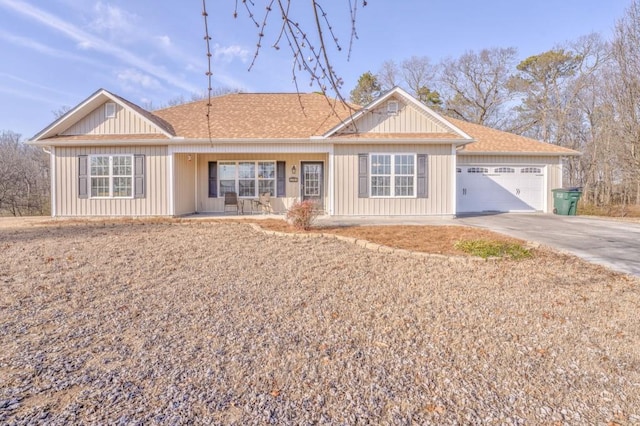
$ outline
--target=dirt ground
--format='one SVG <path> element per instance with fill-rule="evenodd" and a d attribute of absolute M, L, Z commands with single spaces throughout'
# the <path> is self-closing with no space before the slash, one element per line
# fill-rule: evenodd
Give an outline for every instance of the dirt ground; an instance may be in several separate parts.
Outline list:
<path fill-rule="evenodd" d="M 386 225 L 384 226 L 365 226 L 331 227 L 314 228 L 307 232 L 315 232 L 330 233 L 367 240 L 381 245 L 413 251 L 440 254 L 466 256 L 466 253 L 455 247 L 456 242 L 466 240 L 482 240 L 526 244 L 526 242 L 486 230 L 463 226 L 436 226 L 414 225 L 410 226 L 396 225 Z M 257 222 L 264 229 L 293 233 L 305 231 L 296 230 L 286 222 L 281 220 L 268 219 Z"/>
<path fill-rule="evenodd" d="M 315 227 L 309 231 L 296 230 L 283 219 L 267 219 L 250 217 L 246 218 L 218 218 L 196 219 L 187 218 L 121 219 L 115 218 L 107 219 L 103 218 L 85 219 L 54 219 L 39 217 L 27 218 L 0 218 L 0 229 L 7 228 L 42 226 L 64 226 L 81 225 L 87 223 L 124 224 L 131 223 L 188 223 L 192 221 L 214 223 L 257 223 L 262 229 L 291 233 L 331 233 L 370 241 L 377 244 L 413 251 L 446 255 L 467 256 L 467 254 L 455 247 L 456 242 L 463 240 L 482 240 L 515 243 L 526 245 L 526 242 L 500 234 L 482 229 L 463 226 L 432 226 L 412 225 L 408 226 L 396 225 L 372 226 Z"/>
<path fill-rule="evenodd" d="M 536 249 L 536 256 L 526 260 L 474 261 L 461 257 L 420 259 L 375 252 L 335 239 L 264 235 L 243 224 L 224 222 L 132 221 L 79 221 L 0 228 L 0 424 L 356 424 L 640 424 L 640 380 L 640 281 L 567 256 Z"/>

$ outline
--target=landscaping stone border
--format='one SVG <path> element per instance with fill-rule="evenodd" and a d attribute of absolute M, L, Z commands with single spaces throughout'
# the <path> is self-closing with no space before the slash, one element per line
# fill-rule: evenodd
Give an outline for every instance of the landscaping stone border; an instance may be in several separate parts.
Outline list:
<path fill-rule="evenodd" d="M 447 255 L 414 251 L 396 248 L 375 243 L 364 239 L 360 239 L 329 233 L 312 233 L 286 232 L 267 230 L 261 227 L 256 223 L 248 223 L 254 230 L 266 235 L 280 236 L 294 238 L 325 238 L 334 239 L 356 245 L 369 250 L 380 253 L 391 253 L 407 257 L 418 259 L 443 259 L 456 262 L 481 262 L 502 260 L 501 258 L 493 257 L 485 259 L 477 256 L 463 256 Z"/>

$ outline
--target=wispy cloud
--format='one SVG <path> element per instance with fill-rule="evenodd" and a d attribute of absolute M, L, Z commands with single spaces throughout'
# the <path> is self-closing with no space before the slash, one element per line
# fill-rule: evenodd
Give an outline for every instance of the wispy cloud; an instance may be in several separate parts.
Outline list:
<path fill-rule="evenodd" d="M 154 38 L 162 47 L 167 48 L 172 46 L 172 43 L 170 37 L 167 35 L 163 35 L 161 36 L 157 36 Z"/>
<path fill-rule="evenodd" d="M 13 88 L 4 87 L 0 86 L 0 93 L 5 93 L 14 96 L 38 102 L 52 105 L 60 107 L 60 103 L 55 99 L 51 97 L 42 96 L 39 92 L 35 93 L 17 89 Z"/>
<path fill-rule="evenodd" d="M 44 91 L 63 96 L 67 98 L 72 97 L 70 93 L 66 91 L 62 91 L 51 87 L 39 84 L 29 80 L 24 79 L 20 77 L 10 74 L 4 72 L 0 72 L 0 80 L 5 79 L 11 80 L 18 83 L 37 89 L 40 93 Z"/>
<path fill-rule="evenodd" d="M 111 56 L 156 78 L 188 92 L 194 92 L 199 91 L 197 87 L 177 77 L 172 73 L 163 68 L 141 58 L 128 50 L 86 32 L 76 26 L 61 19 L 43 10 L 19 0 L 0 0 L 0 5 L 3 5 L 39 23 L 63 34 L 70 39 L 77 43 L 78 47 L 94 50 Z"/>
<path fill-rule="evenodd" d="M 239 45 L 221 46 L 218 44 L 213 45 L 213 55 L 216 60 L 222 60 L 220 61 L 230 62 L 237 59 L 243 62 L 247 62 L 251 54 L 249 50 Z"/>
<path fill-rule="evenodd" d="M 72 60 L 80 62 L 88 63 L 95 66 L 102 66 L 99 62 L 90 59 L 80 55 L 76 55 L 72 53 L 53 48 L 32 39 L 14 35 L 6 32 L 0 29 L 0 38 L 12 44 L 32 50 L 53 57 Z"/>
<path fill-rule="evenodd" d="M 161 86 L 160 82 L 147 74 L 142 73 L 135 69 L 130 68 L 122 71 L 117 74 L 118 80 L 127 86 L 134 86 L 141 87 L 147 89 L 159 89 Z"/>
<path fill-rule="evenodd" d="M 226 73 L 222 73 L 214 70 L 213 73 L 213 79 L 217 82 L 224 88 L 239 89 L 245 91 L 250 91 L 254 90 L 249 86 L 248 86 L 242 81 L 233 77 Z"/>
<path fill-rule="evenodd" d="M 115 34 L 130 33 L 135 27 L 135 23 L 137 19 L 137 16 L 113 5 L 104 3 L 100 1 L 93 7 L 96 13 L 96 17 L 92 23 L 92 27 L 99 32 L 105 32 L 112 36 Z"/>

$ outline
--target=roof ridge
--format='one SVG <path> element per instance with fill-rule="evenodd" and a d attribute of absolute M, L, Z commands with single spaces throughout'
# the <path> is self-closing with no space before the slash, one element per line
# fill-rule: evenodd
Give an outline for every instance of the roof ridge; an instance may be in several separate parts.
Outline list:
<path fill-rule="evenodd" d="M 235 92 L 233 93 L 228 93 L 212 96 L 211 100 L 240 95 L 255 95 L 261 96 L 269 95 L 271 96 L 276 95 L 305 96 L 312 95 L 316 95 L 325 96 L 321 93 L 315 92 L 303 92 L 299 93 L 295 92 Z M 156 109 L 151 112 L 163 111 L 174 108 L 198 103 L 207 102 L 209 98 L 205 98 L 201 99 L 198 99 Z M 333 97 L 328 99 L 334 99 Z"/>

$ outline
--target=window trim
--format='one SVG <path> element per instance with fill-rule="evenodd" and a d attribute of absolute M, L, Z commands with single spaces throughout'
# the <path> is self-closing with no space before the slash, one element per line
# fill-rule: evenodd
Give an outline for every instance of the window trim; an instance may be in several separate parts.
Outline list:
<path fill-rule="evenodd" d="M 399 102 L 396 100 L 389 100 L 387 103 L 387 115 L 394 116 L 399 114 Z"/>
<path fill-rule="evenodd" d="M 418 169 L 417 158 L 418 154 L 415 152 L 370 152 L 368 158 L 368 175 L 369 197 L 376 199 L 414 199 L 418 198 L 417 192 L 418 192 L 417 182 L 418 178 Z M 391 175 L 381 175 L 373 173 L 373 165 L 372 156 L 375 155 L 379 156 L 386 155 L 391 156 Z M 413 176 L 413 195 L 394 195 L 395 191 L 395 176 Z M 395 156 L 412 156 L 414 170 L 413 175 L 401 174 L 396 175 L 395 170 Z M 390 176 L 390 195 L 373 195 L 373 188 L 372 179 L 376 176 Z"/>
<path fill-rule="evenodd" d="M 542 174 L 543 172 L 542 167 L 534 166 L 528 166 L 524 167 L 520 167 L 520 174 Z"/>
<path fill-rule="evenodd" d="M 109 102 L 105 103 L 105 118 L 115 118 L 117 114 L 117 110 L 116 103 L 114 102 Z"/>
<path fill-rule="evenodd" d="M 247 199 L 254 199 L 260 196 L 259 186 L 259 182 L 272 180 L 274 182 L 273 189 L 273 194 L 271 197 L 276 198 L 278 194 L 277 187 L 278 178 L 277 161 L 268 159 L 270 160 L 217 160 L 216 171 L 217 169 L 217 180 L 216 184 L 217 190 L 217 198 L 224 198 L 224 194 L 221 187 L 221 181 L 226 179 L 222 179 L 220 167 L 226 164 L 233 163 L 236 167 L 234 180 L 235 184 L 235 191 L 238 195 L 238 198 Z M 245 196 L 240 195 L 239 186 L 239 180 L 249 180 L 247 179 L 239 179 L 239 163 L 254 163 L 254 172 L 255 172 L 253 180 L 255 184 L 255 195 Z M 259 178 L 258 163 L 272 163 L 274 167 L 274 179 L 269 179 Z"/>
<path fill-rule="evenodd" d="M 92 154 L 88 155 L 87 175 L 88 181 L 88 199 L 135 199 L 135 154 L 104 154 Z M 114 196 L 114 177 L 130 177 L 131 181 L 131 195 L 127 196 Z M 114 157 L 126 157 L 130 158 L 131 168 L 131 173 L 129 176 L 125 175 L 114 175 L 113 170 L 113 162 Z M 104 178 L 109 178 L 109 196 L 92 196 L 92 178 Z M 98 157 L 108 157 L 108 175 L 92 175 L 92 159 Z"/>
<path fill-rule="evenodd" d="M 484 166 L 468 166 L 466 172 L 468 174 L 488 174 L 489 172 L 489 168 Z"/>
<path fill-rule="evenodd" d="M 510 174 L 514 174 L 516 173 L 516 169 L 514 167 L 508 166 L 500 166 L 494 168 L 494 173 Z"/>

